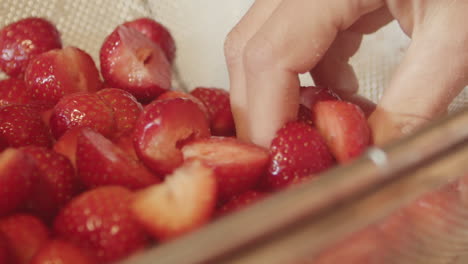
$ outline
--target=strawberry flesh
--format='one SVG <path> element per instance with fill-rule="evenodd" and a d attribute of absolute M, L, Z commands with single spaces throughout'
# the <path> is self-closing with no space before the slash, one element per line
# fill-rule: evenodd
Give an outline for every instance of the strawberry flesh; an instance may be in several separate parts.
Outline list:
<path fill-rule="evenodd" d="M 140 191 L 136 194 L 131 207 L 135 217 L 156 239 L 163 241 L 175 238 L 200 227 L 209 221 L 214 210 L 216 202 L 216 180 L 212 170 L 196 160 L 192 160 L 187 162 L 167 177 L 164 183 L 150 187 Z"/>
<path fill-rule="evenodd" d="M 202 101 L 189 93 L 184 92 L 180 91 L 167 91 L 158 97 L 157 100 L 163 100 L 175 98 L 182 98 L 189 99 L 196 103 L 199 107 L 205 114 L 208 120 L 211 120 L 210 111 L 209 113 L 208 109 Z"/>
<path fill-rule="evenodd" d="M 303 86 L 300 90 L 300 104 L 303 105 L 309 109 L 313 109 L 314 106 L 317 102 L 322 101 L 340 100 L 339 96 L 327 88 L 323 87 L 309 86 Z"/>
<path fill-rule="evenodd" d="M 83 128 L 81 127 L 76 127 L 68 130 L 56 141 L 53 147 L 54 151 L 61 154 L 65 156 L 69 159 L 75 169 L 76 167 L 76 153 L 77 137 L 80 132 Z"/>
<path fill-rule="evenodd" d="M 29 264 L 57 264 L 61 263 L 66 264 L 97 264 L 98 262 L 94 259 L 86 254 L 84 251 L 72 244 L 63 240 L 55 239 L 48 242 L 41 248 L 33 258 Z"/>
<path fill-rule="evenodd" d="M 233 138 L 211 137 L 213 138 L 196 140 L 186 145 L 181 150 L 185 159 L 197 158 L 214 170 L 218 185 L 218 193 L 220 200 L 225 200 L 234 195 L 240 194 L 256 186 L 265 172 L 269 162 L 269 154 L 267 150 L 252 144 L 242 142 Z"/>

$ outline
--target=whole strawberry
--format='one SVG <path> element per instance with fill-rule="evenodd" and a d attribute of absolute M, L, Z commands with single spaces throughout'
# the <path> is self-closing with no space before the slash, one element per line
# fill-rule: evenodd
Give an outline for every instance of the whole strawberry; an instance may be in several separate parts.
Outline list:
<path fill-rule="evenodd" d="M 331 167 L 334 163 L 333 157 L 325 141 L 316 129 L 302 122 L 290 122 L 281 128 L 277 133 L 270 146 L 271 162 L 269 166 L 267 175 L 265 179 L 266 188 L 274 190 L 280 189 L 285 187 L 304 177 L 309 177 Z"/>
<path fill-rule="evenodd" d="M 20 105 L 26 105 L 24 104 L 33 105 L 37 105 L 37 103 L 32 97 L 28 90 L 24 81 L 20 79 L 14 78 L 10 78 L 8 79 L 0 80 L 0 107 L 3 106 L 15 104 Z"/>
<path fill-rule="evenodd" d="M 55 219 L 54 228 L 58 236 L 71 242 L 95 255 L 100 262 L 98 263 L 106 263 L 118 260 L 146 246 L 148 242 L 146 234 L 137 222 L 133 218 L 129 209 L 132 192 L 123 187 L 113 186 L 104 186 L 86 192 L 74 198 L 61 212 Z"/>
<path fill-rule="evenodd" d="M 1 29 L 0 34 L 0 69 L 12 77 L 22 77 L 27 66 L 30 60 L 39 54 L 54 49 L 58 49 L 62 46 L 59 32 L 52 23 L 42 18 L 32 17 L 20 20 L 8 25 Z"/>

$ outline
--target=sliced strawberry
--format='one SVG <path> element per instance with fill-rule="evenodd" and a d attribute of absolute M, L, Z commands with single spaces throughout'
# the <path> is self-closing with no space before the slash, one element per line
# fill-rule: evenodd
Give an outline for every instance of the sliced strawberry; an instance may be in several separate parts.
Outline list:
<path fill-rule="evenodd" d="M 92 188 L 104 185 L 120 185 L 130 189 L 136 189 L 148 186 L 160 182 L 160 178 L 152 174 L 138 161 L 133 159 L 109 140 L 100 134 L 90 129 L 86 128 L 78 135 L 76 157 L 76 162 L 78 173 L 80 178 L 87 187 Z"/>
<path fill-rule="evenodd" d="M 32 58 L 46 51 L 59 48 L 62 46 L 59 32 L 52 23 L 42 18 L 38 18 L 30 17 L 31 18 L 22 19 L 6 26 L 0 30 L 0 67 L 4 72 L 13 77 L 22 77 L 27 65 Z"/>
<path fill-rule="evenodd" d="M 313 118 L 312 111 L 304 105 L 300 104 L 299 107 L 297 121 L 303 122 L 311 126 L 313 126 Z"/>
<path fill-rule="evenodd" d="M 101 82 L 98 70 L 90 55 L 80 49 L 73 47 L 66 47 L 62 49 L 52 50 L 41 54 L 34 58 L 28 66 L 25 73 L 25 81 L 33 97 L 40 102 L 51 108 L 65 95 L 77 92 L 93 92 L 101 88 Z"/>
<path fill-rule="evenodd" d="M 34 173 L 36 168 L 33 159 L 17 149 L 13 149 L 9 148 L 0 153 L 0 215 L 4 215 L 12 212 L 25 202 L 29 197 L 33 184 L 35 184 L 38 176 Z"/>
<path fill-rule="evenodd" d="M 290 122 L 281 128 L 277 133 L 271 144 L 270 150 L 271 158 L 272 159 L 268 169 L 268 173 L 265 179 L 265 188 L 275 190 L 283 188 L 305 177 L 311 177 L 315 174 L 319 173 L 331 167 L 334 163 L 333 158 L 327 146 L 325 141 L 316 129 L 302 122 Z"/>
<path fill-rule="evenodd" d="M 50 125 L 52 133 L 56 139 L 61 137 L 66 131 L 74 127 L 89 127 L 97 131 L 107 137 L 111 137 L 115 134 L 116 126 L 112 108 L 105 103 L 98 95 L 89 93 L 75 93 L 63 97 L 54 108 L 50 120 Z"/>
<path fill-rule="evenodd" d="M 155 237 L 160 240 L 168 240 L 186 233 L 198 228 L 209 221 L 215 207 L 216 201 L 216 180 L 213 171 L 197 160 L 192 160 L 187 162 L 181 167 L 174 171 L 173 174 L 167 177 L 164 183 L 150 187 L 137 193 L 134 198 L 131 208 L 137 220 L 145 226 L 151 233 Z"/>
<path fill-rule="evenodd" d="M 309 86 L 305 86 L 300 88 L 300 104 L 301 104 L 310 109 L 313 109 L 314 106 L 317 102 L 322 101 L 340 100 L 339 96 L 327 88 L 323 87 Z"/>
<path fill-rule="evenodd" d="M 168 60 L 172 63 L 175 57 L 175 53 L 176 49 L 175 43 L 170 33 L 167 28 L 166 28 L 161 24 L 150 18 L 141 18 L 125 23 L 124 25 L 132 28 L 138 31 L 157 44 L 161 47 Z"/>
<path fill-rule="evenodd" d="M 136 153 L 133 141 L 133 136 L 131 135 L 124 135 L 113 139 L 114 144 L 120 149 L 128 155 L 131 159 L 135 160 L 139 160 L 139 159 Z"/>
<path fill-rule="evenodd" d="M 269 161 L 269 154 L 267 150 L 252 144 L 242 142 L 234 138 L 230 138 L 212 137 L 213 138 L 196 140 L 186 145 L 182 148 L 182 152 L 185 159 L 197 158 L 213 169 L 218 183 L 218 195 L 222 201 L 230 197 L 244 192 L 256 186 L 262 176 L 265 172 Z"/>
<path fill-rule="evenodd" d="M 31 259 L 42 246 L 46 243 L 50 236 L 49 231 L 45 224 L 36 217 L 28 214 L 14 214 L 16 215 L 11 215 L 5 218 L 0 219 L 0 231 L 4 234 L 7 241 L 18 264 L 29 264 Z"/>
<path fill-rule="evenodd" d="M 53 147 L 54 151 L 63 155 L 67 157 L 71 162 L 74 168 L 76 168 L 76 153 L 77 137 L 80 132 L 83 128 L 81 127 L 76 127 L 68 130 L 56 141 Z"/>
<path fill-rule="evenodd" d="M 145 164 L 159 175 L 164 175 L 171 172 L 176 168 L 181 165 L 183 161 L 183 157 L 179 148 L 189 140 L 207 137 L 210 135 L 208 122 L 204 114 L 194 102 L 187 99 L 175 98 L 168 100 L 157 100 L 146 106 L 135 127 L 134 138 L 135 149 L 137 154 Z"/>
<path fill-rule="evenodd" d="M 163 100 L 177 98 L 182 98 L 189 99 L 196 103 L 199 107 L 205 114 L 208 120 L 212 120 L 211 119 L 210 113 L 205 105 L 201 100 L 194 96 L 189 93 L 188 93 L 181 91 L 175 91 L 171 90 L 164 93 L 157 98 L 157 100 Z"/>
<path fill-rule="evenodd" d="M 123 89 L 129 92 L 133 95 L 141 102 L 150 102 L 163 92 L 167 90 L 171 87 L 171 66 L 160 46 L 154 43 L 144 35 L 133 28 L 122 25 L 118 27 L 107 37 L 102 46 L 100 52 L 101 71 L 104 78 L 108 85 L 112 87 Z"/>
<path fill-rule="evenodd" d="M 12 78 L 8 78 L 10 79 L 0 80 L 0 107 L 8 105 L 14 105 L 12 104 L 21 105 L 39 105 L 32 97 L 28 90 L 24 81 L 20 79 Z"/>
<path fill-rule="evenodd" d="M 217 210 L 217 214 L 218 216 L 222 216 L 239 210 L 251 205 L 256 202 L 264 198 L 267 194 L 263 192 L 249 190 L 249 191 L 243 193 L 235 196 L 230 199 L 221 207 Z"/>
<path fill-rule="evenodd" d="M 355 104 L 360 107 L 364 114 L 367 119 L 374 111 L 376 107 L 376 104 L 370 100 L 362 96 L 355 94 L 356 95 L 342 97 L 344 100 L 352 103 Z"/>
<path fill-rule="evenodd" d="M 141 113 L 143 108 L 141 104 L 136 100 L 136 98 L 129 93 L 123 90 L 114 88 L 107 88 L 97 92 L 97 94 L 105 103 L 111 107 L 113 111 L 116 124 L 116 136 L 124 135 L 129 134 L 133 131 L 136 121 Z"/>
<path fill-rule="evenodd" d="M 32 145 L 50 147 L 52 143 L 51 135 L 47 126 L 42 120 L 38 109 L 32 106 L 22 105 L 11 105 L 0 108 L 0 135 L 1 141 L 5 143 L 7 146 L 18 147 Z"/>
<path fill-rule="evenodd" d="M 130 207 L 132 192 L 123 187 L 117 186 L 103 186 L 83 193 L 73 199 L 61 212 L 55 219 L 54 228 L 59 238 L 66 239 L 96 256 L 99 263 L 106 263 L 118 260 L 127 256 L 136 251 L 145 247 L 148 243 L 148 238 L 145 232 L 134 219 L 130 211 Z"/>
<path fill-rule="evenodd" d="M 38 178 L 32 189 L 30 198 L 26 201 L 26 207 L 34 214 L 40 217 L 47 222 L 53 219 L 59 209 L 63 207 L 80 189 L 80 185 L 76 176 L 74 168 L 68 158 L 52 150 L 43 147 L 31 146 L 20 149 L 32 157 L 37 168 Z"/>
<path fill-rule="evenodd" d="M 370 144 L 370 129 L 364 114 L 360 108 L 352 103 L 341 101 L 320 101 L 314 107 L 314 117 L 315 123 L 322 136 L 324 137 L 331 151 L 337 160 L 342 163 L 350 161 L 360 155 Z"/>
<path fill-rule="evenodd" d="M 72 244 L 63 240 L 54 239 L 48 242 L 41 248 L 33 258 L 29 264 L 97 264 L 98 262 L 92 257 L 87 255 L 84 251 Z"/>
<path fill-rule="evenodd" d="M 11 247 L 8 242 L 5 235 L 4 234 L 0 232 L 0 264 L 17 264 L 17 262 L 12 252 Z"/>
<path fill-rule="evenodd" d="M 231 111 L 229 94 L 227 91 L 217 88 L 212 88 L 198 87 L 192 91 L 191 90 L 191 94 L 202 101 L 207 107 L 211 117 L 210 121 L 212 134 L 215 136 L 235 136 L 235 126 L 233 116 Z"/>

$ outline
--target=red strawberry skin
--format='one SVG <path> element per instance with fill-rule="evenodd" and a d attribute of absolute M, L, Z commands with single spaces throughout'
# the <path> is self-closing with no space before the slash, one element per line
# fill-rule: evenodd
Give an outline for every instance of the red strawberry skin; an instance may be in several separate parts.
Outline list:
<path fill-rule="evenodd" d="M 61 48 L 62 45 L 59 32 L 52 23 L 42 18 L 31 17 L 17 21 L 1 29 L 0 34 L 0 69 L 12 77 L 19 77 L 21 78 L 30 60 L 37 55 L 50 50 Z"/>
<path fill-rule="evenodd" d="M 91 264 L 97 264 L 98 262 L 94 259 L 86 254 L 84 251 L 72 244 L 63 240 L 54 239 L 50 241 L 40 249 L 30 262 L 32 264 Z"/>
<path fill-rule="evenodd" d="M 87 128 L 82 130 L 77 139 L 76 162 L 79 175 L 84 184 L 89 188 L 105 185 L 120 185 L 130 189 L 136 189 L 146 187 L 160 182 L 160 178 L 152 174 L 138 161 L 133 159 L 109 140 L 98 133 Z"/>
<path fill-rule="evenodd" d="M 209 113 L 208 109 L 202 101 L 189 93 L 184 92 L 180 91 L 167 91 L 158 97 L 157 100 L 163 100 L 175 98 L 182 98 L 189 99 L 196 103 L 199 107 L 205 114 L 208 120 L 211 120 L 210 111 Z"/>
<path fill-rule="evenodd" d="M 116 136 L 121 135 L 131 134 L 133 130 L 135 124 L 143 108 L 141 104 L 129 93 L 123 90 L 114 88 L 107 88 L 97 92 L 97 94 L 113 111 L 115 119 L 116 125 Z"/>
<path fill-rule="evenodd" d="M 8 242 L 4 234 L 2 233 L 0 233 L 0 264 L 17 264 L 17 262 L 14 258 L 13 254 L 12 253 L 11 247 Z"/>
<path fill-rule="evenodd" d="M 217 136 L 235 136 L 235 126 L 233 117 L 230 105 L 230 100 L 228 92 L 218 88 L 213 88 L 197 87 L 190 93 L 194 96 L 202 101 L 206 106 L 210 114 L 211 118 L 210 122 L 211 126 L 212 135 Z"/>
<path fill-rule="evenodd" d="M 181 98 L 176 98 L 168 100 L 156 101 L 146 106 L 135 127 L 134 136 L 134 142 L 136 153 L 146 166 L 153 170 L 156 173 L 163 176 L 169 173 L 182 164 L 183 158 L 180 148 L 185 142 L 199 138 L 209 137 L 210 133 L 209 129 L 209 125 L 205 115 L 193 101 Z"/>
<path fill-rule="evenodd" d="M 313 117 L 312 111 L 304 105 L 300 104 L 299 107 L 297 121 L 303 122 L 311 126 L 314 126 Z"/>
<path fill-rule="evenodd" d="M 49 107 L 53 107 L 64 95 L 71 94 L 77 92 L 94 92 L 101 88 L 101 82 L 98 70 L 90 55 L 80 49 L 73 47 L 66 47 L 62 49 L 52 50 L 41 54 L 34 58 L 28 66 L 25 73 L 25 81 L 30 92 L 35 99 L 41 103 Z"/>
<path fill-rule="evenodd" d="M 116 28 L 105 40 L 101 48 L 100 52 L 101 72 L 106 82 L 110 87 L 119 88 L 128 91 L 142 103 L 146 103 L 150 102 L 162 93 L 171 87 L 171 66 L 160 46 L 154 43 L 144 35 L 133 28 L 122 25 Z"/>
<path fill-rule="evenodd" d="M 48 240 L 50 236 L 50 232 L 44 223 L 34 216 L 26 214 L 14 214 L 0 220 L 0 230 L 5 236 L 15 258 L 18 264 L 29 264 L 31 259 Z"/>
<path fill-rule="evenodd" d="M 36 168 L 32 159 L 24 153 L 16 149 L 9 148 L 3 151 L 0 155 L 0 215 L 4 215 L 12 212 L 24 203 L 29 196 L 33 185 L 36 181 L 37 177 L 35 173 Z"/>
<path fill-rule="evenodd" d="M 50 149 L 34 146 L 29 146 L 20 149 L 32 157 L 37 168 L 38 178 L 36 183 L 32 188 L 31 195 L 26 204 L 27 209 L 47 222 L 53 219 L 59 209 L 63 207 L 80 189 L 80 185 L 71 162 L 64 156 Z"/>
<path fill-rule="evenodd" d="M 248 191 L 243 193 L 235 196 L 233 197 L 224 204 L 218 209 L 217 214 L 219 216 L 228 215 L 226 214 L 232 213 L 239 210 L 251 205 L 267 196 L 267 193 L 256 191 L 250 190 Z"/>
<path fill-rule="evenodd" d="M 208 139 L 201 139 L 190 142 L 182 148 L 184 159 L 190 159 L 195 158 L 201 160 L 208 166 L 214 170 L 218 186 L 218 195 L 220 200 L 225 200 L 233 196 L 244 192 L 255 187 L 259 182 L 266 171 L 269 161 L 269 154 L 267 150 L 252 144 L 242 142 L 233 138 L 213 137 Z"/>
<path fill-rule="evenodd" d="M 348 102 L 340 101 L 323 101 L 317 103 L 314 107 L 314 119 L 318 129 L 326 141 L 335 158 L 341 163 L 349 162 L 364 152 L 370 143 L 370 129 L 364 114 L 360 108 L 356 105 Z"/>
<path fill-rule="evenodd" d="M 75 93 L 66 96 L 61 99 L 54 108 L 50 120 L 51 131 L 55 138 L 59 138 L 68 130 L 75 127 L 89 127 L 97 131 L 107 137 L 111 137 L 114 135 L 116 128 L 114 113 L 111 107 L 106 104 L 98 95 L 89 93 Z"/>
<path fill-rule="evenodd" d="M 148 18 L 140 18 L 126 23 L 123 25 L 133 28 L 141 33 L 147 37 L 152 41 L 160 46 L 164 52 L 168 60 L 168 61 L 172 63 L 175 57 L 176 49 L 175 43 L 168 29 L 161 24 L 152 19 Z"/>
<path fill-rule="evenodd" d="M 0 80 L 0 107 L 10 105 L 39 105 L 32 97 L 28 90 L 26 85 L 24 81 L 20 79 L 14 78 L 10 78 L 8 79 Z"/>
<path fill-rule="evenodd" d="M 18 147 L 32 145 L 50 147 L 52 143 L 51 136 L 48 128 L 41 118 L 39 110 L 36 107 L 24 105 L 10 105 L 0 109 L 0 137 L 2 142 L 11 147 Z"/>
<path fill-rule="evenodd" d="M 265 188 L 272 190 L 277 190 L 290 185 L 304 177 L 308 177 L 321 172 L 329 168 L 334 164 L 334 160 L 327 146 L 325 141 L 316 129 L 302 122 L 290 122 L 281 128 L 277 133 L 271 144 L 270 149 L 271 160 L 265 180 Z"/>
<path fill-rule="evenodd" d="M 134 219 L 129 208 L 132 196 L 132 192 L 123 187 L 117 186 L 103 186 L 83 193 L 73 199 L 61 212 L 55 219 L 54 229 L 59 238 L 65 239 L 84 249 L 93 254 L 100 263 L 107 263 L 121 259 L 140 249 L 144 248 L 148 243 L 148 238 L 145 232 Z"/>

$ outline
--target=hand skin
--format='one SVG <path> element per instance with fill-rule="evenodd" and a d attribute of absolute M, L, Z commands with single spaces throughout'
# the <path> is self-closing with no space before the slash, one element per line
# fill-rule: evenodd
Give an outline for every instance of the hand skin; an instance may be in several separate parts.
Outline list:
<path fill-rule="evenodd" d="M 298 74 L 310 72 L 316 84 L 328 86 L 340 95 L 348 96 L 357 92 L 358 82 L 348 60 L 358 49 L 363 35 L 372 33 L 396 18 L 405 33 L 412 38 L 411 44 L 369 121 L 373 134 L 374 143 L 379 145 L 412 131 L 446 112 L 447 107 L 468 82 L 468 31 L 465 27 L 468 0 L 260 0 L 256 0 L 250 9 L 229 34 L 225 43 L 225 52 L 230 78 L 231 103 L 239 138 L 268 147 L 277 130 L 286 122 L 295 119 L 298 108 L 299 84 Z"/>

